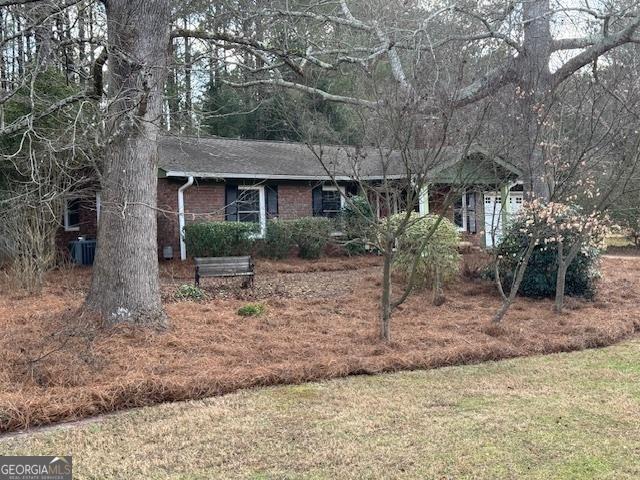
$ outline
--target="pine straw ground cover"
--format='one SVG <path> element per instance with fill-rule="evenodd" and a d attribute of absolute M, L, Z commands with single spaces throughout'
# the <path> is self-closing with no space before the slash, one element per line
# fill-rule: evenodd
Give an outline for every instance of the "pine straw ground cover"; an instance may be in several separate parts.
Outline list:
<path fill-rule="evenodd" d="M 570 300 L 566 314 L 558 317 L 551 312 L 551 301 L 518 300 L 501 328 L 488 328 L 489 319 L 499 304 L 492 284 L 461 279 L 446 290 L 447 302 L 439 307 L 430 306 L 429 293 L 413 295 L 392 320 L 392 344 L 386 345 L 377 339 L 377 305 L 379 297 L 379 259 L 367 258 L 259 263 L 255 290 L 241 290 L 237 281 L 204 281 L 209 298 L 199 303 L 174 301 L 173 293 L 179 284 L 191 281 L 193 269 L 190 265 L 169 264 L 163 266 L 164 298 L 173 326 L 163 334 L 123 326 L 104 332 L 74 318 L 73 312 L 81 303 L 91 273 L 87 268 L 53 272 L 41 297 L 27 297 L 4 285 L 0 297 L 0 431 L 8 431 L 137 406 L 217 395 L 248 387 L 302 382 L 355 374 L 425 368 L 603 346 L 629 336 L 640 328 L 640 257 L 605 258 L 601 292 L 593 302 Z M 265 303 L 267 313 L 258 317 L 239 317 L 236 310 L 250 301 Z"/>

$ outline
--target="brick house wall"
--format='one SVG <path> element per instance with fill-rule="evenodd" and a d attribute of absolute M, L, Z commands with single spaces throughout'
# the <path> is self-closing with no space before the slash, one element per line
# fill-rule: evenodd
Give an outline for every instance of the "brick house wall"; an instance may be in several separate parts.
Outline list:
<path fill-rule="evenodd" d="M 182 181 L 175 181 L 171 179 L 162 178 L 158 179 L 157 208 L 158 250 L 159 257 L 162 258 L 164 246 L 168 246 L 172 247 L 174 258 L 179 258 L 180 252 L 178 229 L 178 216 L 177 193 L 180 186 L 186 182 Z"/>
<path fill-rule="evenodd" d="M 182 178 L 159 178 L 158 183 L 158 200 L 157 221 L 158 229 L 157 244 L 159 257 L 163 258 L 163 247 L 172 246 L 173 258 L 179 258 L 180 252 L 178 210 L 178 189 L 187 181 Z M 196 180 L 193 185 L 186 190 L 184 195 L 186 224 L 197 221 L 225 221 L 225 181 L 216 181 Z M 278 186 L 278 217 L 284 220 L 312 216 L 312 190 L 319 182 L 295 181 L 286 182 L 268 182 Z M 68 243 L 80 236 L 95 238 L 97 234 L 97 215 L 95 198 L 89 198 L 84 201 L 80 210 L 80 227 L 78 231 L 66 231 L 61 227 L 57 236 L 57 247 L 65 254 L 68 250 Z M 477 191 L 476 204 L 477 234 L 462 233 L 463 239 L 479 246 L 484 246 L 484 205 L 482 193 Z M 442 211 L 448 187 L 431 188 L 429 198 L 431 213 L 438 213 Z M 447 218 L 453 221 L 453 209 L 450 205 L 445 213 Z"/>
<path fill-rule="evenodd" d="M 225 215 L 225 182 L 217 181 L 196 180 L 184 193 L 185 223 L 208 221 L 224 221 Z M 162 258 L 164 246 L 171 246 L 173 250 L 173 258 L 179 258 L 180 253 L 178 209 L 178 190 L 187 180 L 181 179 L 160 178 L 158 182 L 158 255 Z M 273 184 L 278 186 L 278 217 L 282 219 L 294 219 L 312 215 L 312 191 L 313 185 L 309 182 L 282 182 Z"/>
<path fill-rule="evenodd" d="M 221 182 L 199 182 L 195 181 L 193 186 L 186 190 L 184 195 L 185 213 L 185 221 L 187 224 L 191 222 L 222 221 L 225 217 L 225 184 Z"/>
<path fill-rule="evenodd" d="M 56 246 L 64 258 L 68 258 L 69 252 L 69 242 L 73 241 L 82 236 L 88 239 L 95 239 L 97 235 L 97 221 L 96 198 L 92 197 L 82 200 L 79 212 L 79 229 L 75 231 L 66 231 L 64 227 L 64 217 L 60 217 L 60 225 L 56 237 Z"/>
<path fill-rule="evenodd" d="M 285 220 L 294 219 L 304 217 L 312 216 L 312 194 L 313 184 L 302 182 L 294 184 L 287 184 L 283 183 L 278 185 L 278 218 Z"/>
<path fill-rule="evenodd" d="M 164 246 L 172 246 L 174 258 L 179 258 L 180 252 L 178 206 L 178 190 L 187 181 L 180 179 L 160 178 L 158 182 L 158 212 L 157 216 L 158 226 L 158 254 L 162 258 Z M 209 221 L 224 221 L 225 191 L 224 182 L 205 181 L 195 181 L 184 193 L 185 223 Z"/>

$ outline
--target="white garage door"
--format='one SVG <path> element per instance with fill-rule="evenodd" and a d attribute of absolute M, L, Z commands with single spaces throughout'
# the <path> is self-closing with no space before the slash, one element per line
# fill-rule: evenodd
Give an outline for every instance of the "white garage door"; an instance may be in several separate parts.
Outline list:
<path fill-rule="evenodd" d="M 495 243 L 499 243 L 502 233 L 502 209 L 501 194 L 494 192 L 484 192 L 485 235 L 486 247 L 493 247 Z M 522 205 L 523 199 L 523 192 L 511 192 L 509 196 L 508 217 L 518 212 Z"/>

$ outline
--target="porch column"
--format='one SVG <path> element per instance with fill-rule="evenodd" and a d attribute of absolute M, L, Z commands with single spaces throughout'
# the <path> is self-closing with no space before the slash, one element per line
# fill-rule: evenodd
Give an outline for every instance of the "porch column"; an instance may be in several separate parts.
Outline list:
<path fill-rule="evenodd" d="M 421 189 L 419 193 L 419 213 L 421 216 L 429 214 L 429 202 L 428 185 L 424 185 Z"/>
<path fill-rule="evenodd" d="M 501 222 L 504 228 L 509 218 L 510 214 L 510 188 L 508 184 L 504 184 L 506 185 L 501 186 L 501 213 L 502 217 Z"/>

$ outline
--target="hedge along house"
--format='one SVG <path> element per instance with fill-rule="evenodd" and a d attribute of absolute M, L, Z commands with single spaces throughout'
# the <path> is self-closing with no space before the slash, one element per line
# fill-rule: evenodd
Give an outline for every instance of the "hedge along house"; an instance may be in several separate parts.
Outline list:
<path fill-rule="evenodd" d="M 407 185 L 407 169 L 397 152 L 392 152 L 382 161 L 380 151 L 371 149 L 355 151 L 354 147 L 327 146 L 321 148 L 323 163 L 306 145 L 299 143 L 231 139 L 214 137 L 162 136 L 159 141 L 158 202 L 158 253 L 165 258 L 188 258 L 182 233 L 186 223 L 211 221 L 257 222 L 265 232 L 267 221 L 273 219 L 293 219 L 311 216 L 335 217 L 345 205 L 345 196 L 357 194 L 364 183 L 373 187 L 367 193 L 375 192 L 375 185 L 396 180 Z M 494 238 L 498 238 L 503 217 L 517 210 L 522 202 L 521 188 L 518 184 L 519 170 L 499 157 L 491 157 L 481 147 L 473 147 L 464 154 L 452 147 L 447 147 L 428 175 L 428 187 L 420 195 L 420 201 L 416 208 L 420 213 L 442 212 L 446 203 L 446 216 L 456 224 L 466 240 L 480 246 L 492 246 Z M 95 199 L 69 199 L 65 211 L 62 244 L 78 236 L 90 237 L 95 235 L 100 209 L 100 198 L 97 192 Z M 379 197 L 369 199 L 380 217 L 403 210 L 406 206 L 401 193 L 391 200 L 391 212 L 387 211 Z"/>

